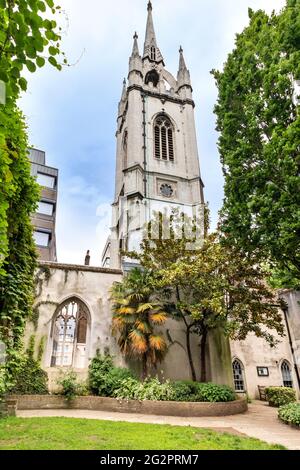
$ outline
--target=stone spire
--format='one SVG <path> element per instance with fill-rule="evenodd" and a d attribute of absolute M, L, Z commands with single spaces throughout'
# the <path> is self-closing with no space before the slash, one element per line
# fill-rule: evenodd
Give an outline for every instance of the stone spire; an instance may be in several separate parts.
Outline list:
<path fill-rule="evenodd" d="M 181 46 L 180 47 L 179 52 L 180 56 L 179 61 L 179 68 L 177 78 L 178 85 L 178 89 L 179 89 L 185 86 L 191 88 L 191 82 L 189 70 L 187 68 L 183 54 L 183 50 Z"/>
<path fill-rule="evenodd" d="M 127 97 L 127 83 L 125 77 L 123 81 L 123 86 L 121 99 L 119 103 L 118 111 L 118 115 L 121 116 L 123 114 L 125 107 L 125 105 Z"/>
<path fill-rule="evenodd" d="M 132 59 L 134 57 L 138 57 L 140 56 L 139 52 L 138 41 L 138 36 L 136 31 L 133 37 L 134 40 L 132 53 L 131 55 Z"/>
<path fill-rule="evenodd" d="M 122 94 L 121 101 L 126 101 L 127 95 L 127 83 L 125 77 L 123 81 L 123 85 Z"/>
<path fill-rule="evenodd" d="M 132 53 L 129 60 L 129 73 L 128 78 L 129 82 L 129 86 L 131 86 L 135 84 L 140 85 L 143 77 L 142 72 L 142 57 L 140 56 L 138 44 L 138 36 L 136 32 L 134 33 L 133 40 L 134 38 Z"/>
<path fill-rule="evenodd" d="M 148 3 L 148 14 L 146 30 L 143 59 L 148 58 L 150 61 L 158 63 L 160 62 L 164 62 L 163 57 L 157 45 L 156 37 L 154 27 L 152 13 L 152 4 L 150 0 Z"/>

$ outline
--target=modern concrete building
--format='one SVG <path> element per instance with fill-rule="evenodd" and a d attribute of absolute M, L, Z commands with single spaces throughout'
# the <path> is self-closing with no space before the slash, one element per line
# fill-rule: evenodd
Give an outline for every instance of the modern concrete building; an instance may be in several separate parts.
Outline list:
<path fill-rule="evenodd" d="M 32 221 L 35 228 L 34 236 L 41 260 L 50 261 L 57 261 L 56 246 L 56 237 L 55 233 L 56 219 L 57 195 L 58 181 L 58 169 L 46 166 L 46 156 L 44 151 L 33 149 L 29 149 L 29 157 L 31 164 L 31 174 L 35 177 L 37 182 L 41 187 L 41 196 L 37 211 L 32 217 Z"/>

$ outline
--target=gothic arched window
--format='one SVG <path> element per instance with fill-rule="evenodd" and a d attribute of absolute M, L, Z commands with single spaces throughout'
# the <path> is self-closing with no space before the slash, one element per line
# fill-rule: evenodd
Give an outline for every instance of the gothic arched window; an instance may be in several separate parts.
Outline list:
<path fill-rule="evenodd" d="M 154 87 L 157 87 L 160 78 L 158 72 L 155 70 L 150 70 L 146 75 L 145 80 L 145 84 L 147 85 L 150 83 L 152 83 Z"/>
<path fill-rule="evenodd" d="M 151 59 L 152 61 L 156 61 L 156 50 L 155 46 L 152 46 L 151 49 L 151 55 L 150 53 Z"/>
<path fill-rule="evenodd" d="M 240 392 L 244 392 L 245 390 L 244 373 L 244 369 L 242 363 L 237 359 L 235 359 L 232 364 L 234 383 L 235 391 Z"/>
<path fill-rule="evenodd" d="M 293 386 L 292 376 L 290 367 L 289 363 L 285 360 L 284 360 L 281 365 L 281 370 L 283 382 L 284 387 L 288 387 L 292 388 Z"/>
<path fill-rule="evenodd" d="M 77 299 L 73 298 L 66 301 L 60 306 L 53 320 L 52 330 L 51 334 L 52 338 L 52 344 L 51 367 L 63 366 L 76 367 L 85 367 L 82 363 L 86 351 L 87 333 L 90 318 L 88 310 L 84 303 Z"/>
<path fill-rule="evenodd" d="M 154 125 L 154 154 L 157 159 L 174 162 L 174 149 L 173 132 L 173 128 L 172 124 L 170 120 L 167 116 L 163 115 L 159 115 L 156 119 Z"/>

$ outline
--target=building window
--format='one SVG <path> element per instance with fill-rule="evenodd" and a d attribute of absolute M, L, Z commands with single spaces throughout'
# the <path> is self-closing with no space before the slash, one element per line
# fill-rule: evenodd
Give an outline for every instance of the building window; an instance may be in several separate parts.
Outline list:
<path fill-rule="evenodd" d="M 51 234 L 46 232 L 38 231 L 34 231 L 34 238 L 36 245 L 40 246 L 41 247 L 48 247 L 50 242 L 50 238 Z"/>
<path fill-rule="evenodd" d="M 53 340 L 52 343 L 51 367 L 65 366 L 81 368 L 85 365 L 79 362 L 82 360 L 82 356 L 77 352 L 77 345 L 85 345 L 87 341 L 87 332 L 89 324 L 89 313 L 87 307 L 80 300 L 72 299 L 65 302 L 59 309 L 54 319 L 51 332 Z"/>
<path fill-rule="evenodd" d="M 161 115 L 156 118 L 154 125 L 154 152 L 155 158 L 173 162 L 174 160 L 174 151 L 173 132 L 173 128 L 170 120 L 167 116 Z"/>
<path fill-rule="evenodd" d="M 145 80 L 145 84 L 147 85 L 150 83 L 152 83 L 154 87 L 157 87 L 158 84 L 160 79 L 158 72 L 155 70 L 150 70 L 146 75 Z"/>
<path fill-rule="evenodd" d="M 41 214 L 46 215 L 52 216 L 54 211 L 54 204 L 42 201 L 40 201 L 38 205 L 38 207 L 37 212 Z"/>
<path fill-rule="evenodd" d="M 57 179 L 53 176 L 48 175 L 41 173 L 37 173 L 37 177 L 36 180 L 39 185 L 47 188 L 54 189 L 56 180 Z"/>
<path fill-rule="evenodd" d="M 268 377 L 269 375 L 269 368 L 267 367 L 257 367 L 257 375 L 260 377 Z"/>
<path fill-rule="evenodd" d="M 174 193 L 174 189 L 173 188 L 170 184 L 165 183 L 161 185 L 160 188 L 161 195 L 165 197 L 170 198 L 172 197 Z"/>
<path fill-rule="evenodd" d="M 155 46 L 152 46 L 151 48 L 151 52 L 150 56 L 151 54 L 151 59 L 152 61 L 156 61 L 156 50 Z"/>
<path fill-rule="evenodd" d="M 238 392 L 244 392 L 245 390 L 243 367 L 242 363 L 238 360 L 234 360 L 232 366 L 233 370 L 233 374 L 235 391 Z"/>
<path fill-rule="evenodd" d="M 289 387 L 291 388 L 293 387 L 293 383 L 292 378 L 290 366 L 288 362 L 284 360 L 281 365 L 281 372 L 282 374 L 283 384 L 285 387 Z"/>

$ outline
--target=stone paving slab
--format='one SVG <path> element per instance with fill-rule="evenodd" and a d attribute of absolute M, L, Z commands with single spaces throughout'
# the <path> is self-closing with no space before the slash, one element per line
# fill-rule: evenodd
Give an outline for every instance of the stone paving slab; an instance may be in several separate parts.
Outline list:
<path fill-rule="evenodd" d="M 126 413 L 115 413 L 98 411 L 82 410 L 21 410 L 17 412 L 17 416 L 25 418 L 32 417 L 65 417 L 95 419 L 101 420 L 135 422 L 139 423 L 164 424 L 199 427 L 225 431 L 232 433 L 237 433 L 260 439 L 271 444 L 281 444 L 291 450 L 300 450 L 300 430 L 292 428 L 280 422 L 277 417 L 278 410 L 269 406 L 264 402 L 254 402 L 249 405 L 249 410 L 243 414 L 221 417 L 185 418 L 181 417 L 161 416 Z"/>

